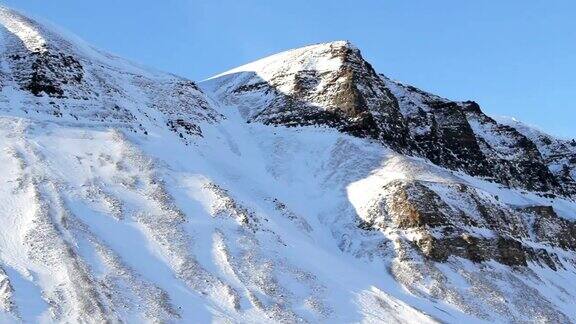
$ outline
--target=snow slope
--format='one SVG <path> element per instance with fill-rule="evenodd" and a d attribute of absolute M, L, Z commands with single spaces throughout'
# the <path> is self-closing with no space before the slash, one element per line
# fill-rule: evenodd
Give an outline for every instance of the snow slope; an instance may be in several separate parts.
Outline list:
<path fill-rule="evenodd" d="M 328 47 L 350 46 L 345 43 L 307 47 L 288 53 L 305 61 L 302 65 L 286 66 L 275 56 L 213 78 L 199 86 L 188 80 L 135 65 L 95 49 L 73 37 L 3 7 L 1 17 L 0 165 L 0 315 L 3 322 L 208 322 L 259 323 L 328 322 L 332 323 L 534 321 L 559 323 L 576 321 L 573 305 L 576 278 L 572 237 L 558 229 L 558 225 L 569 224 L 576 205 L 569 197 L 543 195 L 435 165 L 427 159 L 402 153 L 375 139 L 349 134 L 327 124 L 289 127 L 252 119 L 276 98 L 277 92 L 247 94 L 239 98 L 229 94 L 246 82 L 244 71 L 266 80 L 282 74 L 292 75 L 304 69 L 314 75 L 332 74 L 343 65 L 338 57 L 323 58 Z M 461 235 L 479 240 L 481 261 L 449 248 L 441 261 L 433 248 L 445 237 L 458 246 Z M 329 92 L 324 96 L 308 95 L 321 110 L 337 109 Z M 372 90 L 375 99 L 372 103 L 391 102 L 393 92 Z M 558 214 L 543 216 L 523 208 L 547 205 Z M 522 242 L 522 252 L 514 244 L 490 250 L 492 242 Z M 419 203 L 437 211 L 435 221 L 428 220 Z M 319 95 L 328 84 L 314 83 Z M 450 226 L 457 234 L 442 231 Z M 426 241 L 434 254 L 421 245 Z M 424 223 L 412 224 L 413 216 Z M 366 85 L 376 79 L 363 79 Z"/>

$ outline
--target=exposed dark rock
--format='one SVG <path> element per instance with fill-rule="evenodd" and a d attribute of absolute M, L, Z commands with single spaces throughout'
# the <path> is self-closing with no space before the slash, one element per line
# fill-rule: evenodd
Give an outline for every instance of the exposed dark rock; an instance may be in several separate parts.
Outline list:
<path fill-rule="evenodd" d="M 14 65 L 18 67 L 19 71 L 17 75 L 22 88 L 32 93 L 36 96 L 47 95 L 51 97 L 61 98 L 65 96 L 64 85 L 77 85 L 82 82 L 84 73 L 82 65 L 73 56 L 58 52 L 53 52 L 47 49 L 40 52 L 32 52 L 26 56 L 14 55 L 10 57 L 13 61 Z"/>
<path fill-rule="evenodd" d="M 512 187 L 518 187 L 541 192 L 551 192 L 562 195 L 566 194 L 556 178 L 549 170 L 535 143 L 511 127 L 499 124 L 482 112 L 479 105 L 474 101 L 455 102 L 444 99 L 414 88 L 396 83 L 382 76 L 395 95 L 408 125 L 411 137 L 417 148 L 414 152 L 429 159 L 434 163 L 451 169 L 464 171 L 472 176 L 482 176 Z"/>
<path fill-rule="evenodd" d="M 464 107 L 469 122 L 475 124 L 478 134 L 474 134 L 482 144 L 483 154 L 489 162 L 489 169 L 492 177 L 503 183 L 516 187 L 521 187 L 532 191 L 551 192 L 558 194 L 563 194 L 558 182 L 549 170 L 535 143 L 512 127 L 499 124 L 476 108 Z"/>
<path fill-rule="evenodd" d="M 451 216 L 448 207 L 440 198 L 437 194 L 423 185 L 417 182 L 413 182 L 405 185 L 403 183 L 387 201 L 387 208 L 389 213 L 398 227 L 403 229 L 412 228 L 431 228 L 443 226 L 452 225 Z"/>
<path fill-rule="evenodd" d="M 248 121 L 295 126 L 324 125 L 355 136 L 375 139 L 402 153 L 425 157 L 435 164 L 454 170 L 458 170 L 512 187 L 516 187 L 539 192 L 544 195 L 576 196 L 576 182 L 571 175 L 571 171 L 576 169 L 576 163 L 556 175 L 550 171 L 549 166 L 558 162 L 542 157 L 538 144 L 512 127 L 500 124 L 483 113 L 478 103 L 471 101 L 460 102 L 452 101 L 430 94 L 411 86 L 402 85 L 376 73 L 370 64 L 363 59 L 359 50 L 347 42 L 337 42 L 312 47 L 297 58 L 291 57 L 286 66 L 266 71 L 269 78 L 264 80 L 248 72 L 238 77 L 244 82 L 235 83 L 228 94 L 233 97 L 262 95 L 263 100 L 257 106 L 256 112 L 246 117 Z M 331 69 L 314 68 L 313 62 L 320 58 L 340 62 Z"/>
<path fill-rule="evenodd" d="M 369 64 L 361 58 L 360 52 L 349 44 L 342 43 L 331 46 L 322 54 L 331 58 L 340 60 L 342 64 L 338 70 L 332 71 L 301 70 L 294 73 L 279 71 L 267 82 L 250 79 L 250 83 L 235 87 L 231 92 L 240 95 L 248 94 L 252 92 L 262 92 L 266 94 L 274 94 L 274 99 L 267 104 L 267 108 L 250 117 L 248 121 L 257 121 L 269 124 L 277 124 L 292 126 L 325 125 L 356 136 L 377 139 L 400 148 L 408 147 L 406 128 L 396 102 L 390 94 L 382 81 Z M 279 86 L 286 88 L 287 84 L 292 89 L 288 92 L 278 90 Z"/>
<path fill-rule="evenodd" d="M 527 265 L 526 256 L 522 243 L 513 239 L 500 237 L 497 240 L 497 249 L 498 253 L 496 257 L 498 261 L 506 265 L 513 266 L 520 265 L 525 266 Z"/>
<path fill-rule="evenodd" d="M 527 266 L 529 261 L 535 262 L 541 266 L 550 268 L 556 271 L 562 264 L 556 254 L 548 252 L 546 249 L 536 249 L 524 246 L 520 241 L 507 237 L 485 238 L 477 237 L 466 233 L 458 236 L 437 238 L 431 235 L 425 235 L 416 241 L 415 245 L 423 255 L 432 260 L 438 262 L 447 262 L 450 256 L 463 258 L 476 263 L 492 260 L 508 266 Z"/>
<path fill-rule="evenodd" d="M 454 102 L 436 101 L 431 101 L 427 103 L 431 109 L 433 126 L 429 135 L 420 137 L 415 139 L 420 152 L 434 163 L 453 169 L 460 169 L 477 176 L 491 176 L 490 168 L 487 159 L 482 153 L 473 130 L 468 123 L 465 115 L 460 106 Z"/>
<path fill-rule="evenodd" d="M 523 209 L 525 211 L 534 215 L 533 232 L 540 241 L 547 244 L 560 247 L 563 249 L 576 251 L 576 222 L 559 217 L 552 207 L 548 206 L 534 206 Z"/>
<path fill-rule="evenodd" d="M 575 224 L 557 216 L 552 209 L 540 206 L 517 210 L 501 204 L 497 204 L 479 196 L 474 189 L 462 184 L 451 185 L 441 190 L 445 192 L 453 192 L 459 199 L 458 205 L 452 205 L 446 197 L 442 197 L 426 185 L 417 181 L 393 181 L 383 189 L 384 194 L 377 199 L 359 224 L 360 229 L 395 229 L 403 233 L 417 233 L 417 238 L 413 240 L 413 246 L 428 259 L 439 262 L 446 262 L 451 256 L 467 259 L 476 263 L 492 260 L 510 266 L 526 266 L 529 261 L 556 270 L 563 265 L 556 254 L 550 250 L 542 248 L 534 248 L 523 243 L 530 241 L 530 232 L 536 233 L 536 243 L 549 245 L 551 249 L 559 248 L 572 250 L 575 246 L 576 230 Z M 534 221 L 531 229 L 529 219 L 535 212 L 543 215 Z M 461 203 L 466 205 L 468 209 L 459 209 Z M 486 233 L 479 236 L 479 232 Z"/>
<path fill-rule="evenodd" d="M 181 130 L 185 132 L 186 134 L 191 135 L 198 136 L 202 136 L 202 132 L 199 126 L 183 119 L 176 119 L 174 120 L 169 120 L 167 124 L 168 127 L 174 132 L 180 132 Z M 182 133 L 178 133 L 180 137 L 183 137 Z"/>

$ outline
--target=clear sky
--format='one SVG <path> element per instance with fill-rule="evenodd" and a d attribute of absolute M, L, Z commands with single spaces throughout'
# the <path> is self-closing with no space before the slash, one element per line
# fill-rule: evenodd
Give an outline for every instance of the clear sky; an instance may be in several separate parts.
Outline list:
<path fill-rule="evenodd" d="M 357 0 L 353 1 L 323 0 L 293 0 L 287 1 L 253 0 L 80 0 L 3 0 L 6 5 L 49 20 L 75 33 L 96 46 L 132 60 L 193 79 L 198 80 L 279 51 L 313 43 L 344 39 L 352 41 L 380 73 L 445 97 L 457 100 L 477 100 L 488 114 L 512 116 L 560 136 L 576 138 L 576 0 Z"/>

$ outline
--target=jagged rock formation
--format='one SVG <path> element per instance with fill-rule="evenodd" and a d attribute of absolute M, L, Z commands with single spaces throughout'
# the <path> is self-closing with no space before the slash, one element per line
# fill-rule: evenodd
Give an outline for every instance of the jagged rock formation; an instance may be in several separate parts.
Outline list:
<path fill-rule="evenodd" d="M 55 27 L 38 23 L 10 9 L 0 8 L 0 320 L 4 322 L 285 322 L 436 322 L 491 321 L 567 323 L 576 321 L 573 304 L 576 299 L 576 142 L 557 139 L 512 120 L 497 121 L 483 114 L 476 103 L 451 101 L 402 84 L 376 73 L 349 42 L 321 44 L 281 53 L 222 74 L 199 84 L 176 76 L 140 67 L 94 48 Z"/>
<path fill-rule="evenodd" d="M 356 136 L 378 139 L 400 152 L 424 157 L 436 164 L 455 170 L 462 170 L 474 176 L 485 177 L 506 185 L 546 193 L 572 197 L 576 193 L 573 189 L 574 178 L 565 174 L 553 174 L 540 152 L 536 143 L 512 127 L 500 124 L 482 112 L 476 102 L 454 102 L 393 81 L 376 73 L 369 63 L 362 58 L 360 51 L 348 42 L 334 42 L 327 44 L 316 45 L 278 54 L 227 72 L 218 78 L 218 90 L 222 99 L 229 103 L 238 104 L 249 121 L 258 121 L 268 124 L 280 124 L 289 126 L 326 125 Z M 569 170 L 573 170 L 573 166 L 564 163 Z"/>
<path fill-rule="evenodd" d="M 219 79 L 220 86 L 225 88 L 231 94 L 225 99 L 238 103 L 248 121 L 256 121 L 268 124 L 280 124 L 289 126 L 326 125 L 356 136 L 375 138 L 399 147 L 406 147 L 410 145 L 407 137 L 408 131 L 401 115 L 396 101 L 369 63 L 360 56 L 359 50 L 347 42 L 335 42 L 321 46 L 310 46 L 295 50 L 288 55 L 284 53 L 277 54 L 258 62 L 229 71 Z M 260 70 L 259 65 L 265 66 Z"/>
<path fill-rule="evenodd" d="M 529 127 L 513 119 L 500 119 L 501 124 L 511 127 L 534 143 L 542 156 L 551 173 L 558 179 L 560 184 L 565 188 L 565 192 L 572 193 L 576 190 L 576 139 L 569 140 L 556 138 L 540 131 L 533 127 Z"/>

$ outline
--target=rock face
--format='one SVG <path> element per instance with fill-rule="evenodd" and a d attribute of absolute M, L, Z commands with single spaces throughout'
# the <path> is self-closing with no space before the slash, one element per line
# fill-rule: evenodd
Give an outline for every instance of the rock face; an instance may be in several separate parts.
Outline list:
<path fill-rule="evenodd" d="M 538 151 L 539 151 L 550 171 L 558 180 L 567 193 L 573 193 L 576 189 L 576 140 L 559 139 L 544 133 L 535 128 L 523 124 L 514 119 L 507 118 L 503 118 L 498 121 L 504 125 L 511 127 L 527 138 L 536 145 Z"/>
<path fill-rule="evenodd" d="M 490 178 L 508 186 L 524 188 L 532 191 L 547 192 L 563 195 L 573 195 L 566 183 L 561 187 L 558 178 L 553 176 L 534 143 L 529 139 L 511 127 L 499 124 L 494 120 L 483 113 L 475 102 L 452 102 L 394 82 L 387 79 L 387 83 L 394 92 L 400 103 L 404 115 L 409 122 L 412 136 L 416 142 L 420 143 L 419 153 L 436 164 L 457 170 L 463 170 L 472 175 Z"/>
<path fill-rule="evenodd" d="M 532 206 L 524 209 L 523 211 L 533 215 L 534 219 L 532 230 L 539 241 L 568 250 L 576 251 L 576 223 L 565 219 L 558 216 L 552 207 L 548 206 Z"/>
<path fill-rule="evenodd" d="M 535 142 L 511 126 L 500 124 L 483 113 L 476 102 L 454 102 L 396 82 L 376 73 L 369 63 L 362 58 L 360 51 L 348 42 L 334 42 L 311 46 L 283 53 L 231 70 L 218 78 L 217 91 L 226 102 L 239 103 L 249 121 L 258 121 L 268 124 L 278 124 L 290 126 L 326 125 L 355 136 L 371 138 L 381 141 L 399 152 L 425 157 L 435 164 L 455 170 L 461 170 L 471 175 L 488 178 L 505 185 L 544 193 L 571 197 L 575 195 L 573 178 L 566 175 L 575 167 L 567 162 L 564 174 L 553 174 L 550 169 L 553 165 L 545 161 Z M 243 103 L 248 103 L 249 107 L 242 107 Z"/>
<path fill-rule="evenodd" d="M 462 184 L 450 185 L 434 185 L 430 188 L 425 183 L 397 181 L 388 184 L 382 189 L 383 195 L 374 200 L 364 219 L 364 228 L 374 228 L 379 229 L 394 228 L 407 233 L 417 234 L 417 238 L 412 240 L 422 254 L 435 261 L 445 262 L 453 255 L 476 263 L 491 260 L 510 266 L 527 266 L 528 261 L 549 267 L 554 270 L 563 266 L 555 251 L 565 250 L 576 251 L 573 241 L 575 237 L 574 227 L 576 223 L 557 216 L 552 207 L 542 206 L 534 206 L 518 209 L 500 203 L 492 197 L 483 197 L 473 188 Z"/>
<path fill-rule="evenodd" d="M 342 41 L 305 47 L 265 58 L 199 83 L 142 67 L 96 49 L 73 37 L 4 7 L 0 12 L 0 322 L 167 322 L 318 323 L 378 322 L 461 323 L 466 321 L 576 323 L 576 201 L 576 142 L 555 138 L 513 120 L 495 120 L 483 114 L 477 103 L 450 101 L 378 75 L 352 44 Z"/>
<path fill-rule="evenodd" d="M 250 102 L 250 107 L 242 107 L 249 122 L 257 121 L 267 124 L 278 124 L 290 126 L 325 125 L 356 136 L 378 139 L 399 147 L 408 147 L 407 128 L 401 115 L 396 101 L 369 63 L 362 58 L 358 49 L 347 42 L 335 42 L 321 46 L 311 46 L 296 50 L 287 57 L 281 53 L 256 63 L 253 69 L 258 69 L 258 73 L 243 71 L 251 69 L 250 65 L 233 70 L 221 80 L 234 98 L 228 98 L 235 102 Z M 249 98 L 256 97 L 257 103 L 253 105 Z M 259 65 L 272 67 L 260 70 Z"/>

